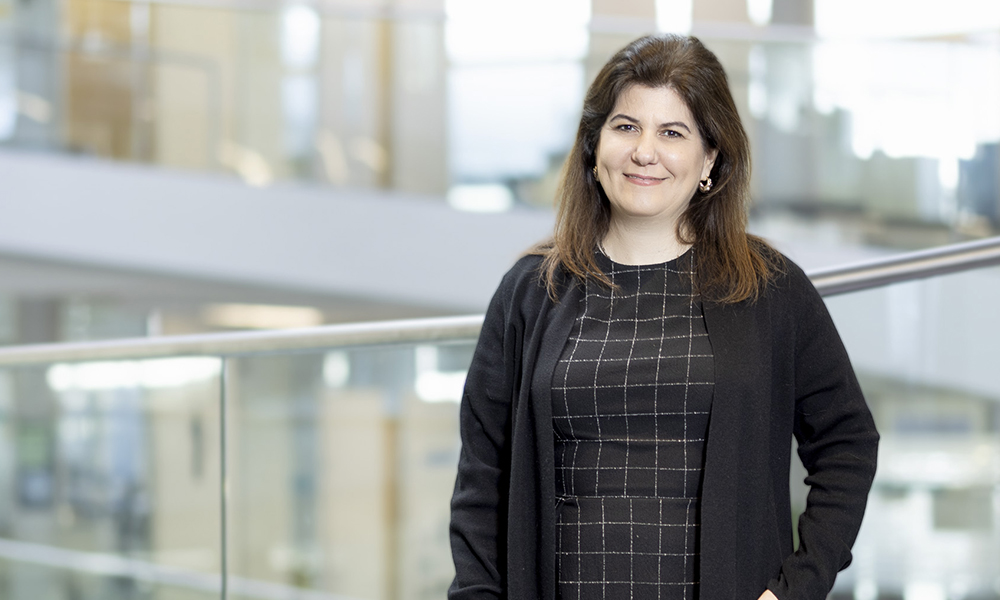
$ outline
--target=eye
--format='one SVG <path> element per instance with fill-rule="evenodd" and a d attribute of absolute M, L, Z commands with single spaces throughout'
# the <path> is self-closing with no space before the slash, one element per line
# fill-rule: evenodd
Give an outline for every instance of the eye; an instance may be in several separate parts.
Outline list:
<path fill-rule="evenodd" d="M 663 135 L 667 137 L 671 137 L 682 138 L 683 134 L 676 130 L 669 129 L 663 131 Z"/>
<path fill-rule="evenodd" d="M 636 131 L 637 129 L 634 124 L 626 123 L 615 126 L 615 129 L 619 131 Z"/>

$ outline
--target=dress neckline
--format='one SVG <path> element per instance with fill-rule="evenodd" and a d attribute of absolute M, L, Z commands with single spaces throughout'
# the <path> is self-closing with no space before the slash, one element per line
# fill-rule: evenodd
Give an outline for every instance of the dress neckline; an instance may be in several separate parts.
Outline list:
<path fill-rule="evenodd" d="M 660 269 L 670 267 L 676 265 L 681 260 L 691 256 L 694 252 L 694 246 L 689 247 L 686 251 L 674 258 L 663 262 L 634 265 L 616 262 L 612 259 L 604 252 L 603 248 L 599 244 L 595 253 L 599 267 L 605 272 L 609 272 L 612 268 L 618 272 L 626 270 L 651 269 Z"/>

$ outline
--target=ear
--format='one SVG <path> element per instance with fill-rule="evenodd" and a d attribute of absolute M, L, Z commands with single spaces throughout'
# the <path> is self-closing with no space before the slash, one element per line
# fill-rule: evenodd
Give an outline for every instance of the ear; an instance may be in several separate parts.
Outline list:
<path fill-rule="evenodd" d="M 701 179 L 703 180 L 709 177 L 713 168 L 718 155 L 718 149 L 712 147 L 706 154 L 705 160 L 702 172 Z"/>

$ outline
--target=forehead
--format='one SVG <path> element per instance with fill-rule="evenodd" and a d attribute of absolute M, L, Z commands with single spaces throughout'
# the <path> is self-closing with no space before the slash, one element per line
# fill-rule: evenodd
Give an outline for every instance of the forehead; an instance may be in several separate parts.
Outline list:
<path fill-rule="evenodd" d="M 667 86 L 653 87 L 636 84 L 628 87 L 619 95 L 609 117 L 613 117 L 620 113 L 642 120 L 646 119 L 661 122 L 683 121 L 694 129 L 695 125 L 693 115 L 685 102 L 673 88 Z"/>

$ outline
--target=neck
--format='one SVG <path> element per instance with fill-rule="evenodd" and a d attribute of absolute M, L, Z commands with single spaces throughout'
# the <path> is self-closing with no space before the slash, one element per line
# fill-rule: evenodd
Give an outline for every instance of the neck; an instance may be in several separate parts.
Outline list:
<path fill-rule="evenodd" d="M 666 226 L 661 222 L 655 222 L 651 219 L 636 219 L 626 220 L 612 218 L 608 232 L 600 244 L 604 252 L 611 260 L 621 264 L 634 265 L 655 264 L 669 261 L 680 256 L 692 246 L 682 242 L 677 238 L 676 223 Z"/>

